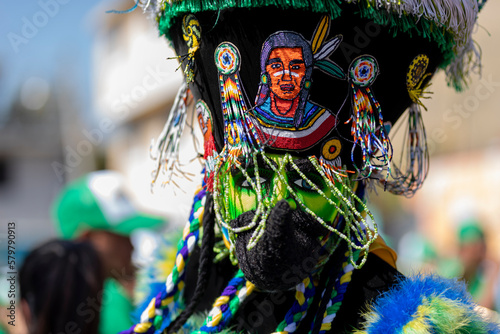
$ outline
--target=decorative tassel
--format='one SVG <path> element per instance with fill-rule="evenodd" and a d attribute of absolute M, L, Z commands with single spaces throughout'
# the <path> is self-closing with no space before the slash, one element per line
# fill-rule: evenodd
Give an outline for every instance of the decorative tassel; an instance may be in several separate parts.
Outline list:
<path fill-rule="evenodd" d="M 171 181 L 175 171 L 178 167 L 179 144 L 186 120 L 186 107 L 188 103 L 189 89 L 187 88 L 187 84 L 183 84 L 180 88 L 178 92 L 173 105 L 170 111 L 168 119 L 156 143 L 152 140 L 150 151 L 150 155 L 153 160 L 158 162 L 156 168 L 152 174 L 152 181 L 151 188 L 153 189 L 161 169 L 166 175 L 165 180 L 162 184 L 166 184 Z"/>
<path fill-rule="evenodd" d="M 245 100 L 246 96 L 239 78 L 240 60 L 241 58 L 238 50 L 234 44 L 227 42 L 223 42 L 217 48 L 215 52 L 215 61 L 219 74 L 219 79 L 222 109 L 224 121 L 224 139 L 225 149 L 229 159 L 234 162 L 240 156 L 250 157 L 252 153 L 260 148 L 260 142 L 253 124 L 247 116 L 248 112 L 247 104 Z"/>
<path fill-rule="evenodd" d="M 204 144 L 204 150 L 203 157 L 205 161 L 205 168 L 204 181 L 207 185 L 207 189 L 211 192 L 213 191 L 213 180 L 215 168 L 216 161 L 215 161 L 218 154 L 216 150 L 215 142 L 212 131 L 212 124 L 211 113 L 208 106 L 203 100 L 200 100 L 196 103 L 195 108 L 197 115 L 199 125 L 202 132 Z"/>
<path fill-rule="evenodd" d="M 392 180 L 385 182 L 385 188 L 392 193 L 398 195 L 403 195 L 410 198 L 422 185 L 427 175 L 429 166 L 429 155 L 424 124 L 421 113 L 421 109 L 419 104 L 414 103 L 408 110 L 408 127 L 403 146 L 403 153 L 401 159 L 406 159 L 405 168 L 401 168 L 394 164 L 391 174 Z M 403 166 L 402 161 L 398 166 Z"/>
<path fill-rule="evenodd" d="M 425 129 L 421 113 L 421 108 L 426 109 L 421 100 L 423 98 L 427 98 L 426 94 L 433 94 L 425 90 L 431 85 L 424 82 L 431 74 L 426 72 L 429 62 L 429 58 L 424 54 L 420 54 L 415 57 L 409 65 L 406 77 L 406 83 L 409 96 L 413 102 L 408 111 L 407 131 L 404 137 L 403 150 L 399 167 L 394 164 L 391 176 L 392 180 L 385 180 L 385 189 L 395 194 L 410 197 L 420 188 L 427 174 L 429 163 L 429 157 Z M 403 166 L 402 159 L 406 160 Z"/>
<path fill-rule="evenodd" d="M 262 158 L 264 162 L 281 180 L 282 184 L 285 184 L 290 195 L 301 209 L 311 215 L 321 225 L 347 242 L 351 257 L 351 262 L 355 268 L 359 268 L 365 263 L 370 245 L 379 236 L 376 225 L 373 231 L 369 229 L 364 215 L 368 215 L 373 221 L 375 220 L 364 203 L 354 192 L 356 185 L 351 183 L 350 178 L 338 172 L 329 164 L 321 164 L 315 156 L 308 159 L 325 182 L 328 189 L 332 192 L 333 196 L 328 196 L 309 178 L 299 168 L 290 154 L 286 153 L 277 166 L 264 152 L 257 152 L 252 155 L 255 167 L 251 178 L 248 171 L 238 164 L 235 165 L 241 172 L 257 196 L 257 206 L 253 220 L 249 225 L 233 229 L 228 223 L 231 219 L 229 208 L 229 199 L 226 194 L 229 187 L 229 172 L 222 162 L 216 170 L 216 176 L 214 180 L 214 209 L 218 223 L 221 227 L 232 247 L 234 246 L 233 238 L 235 234 L 250 230 L 256 226 L 246 248 L 251 249 L 260 239 L 265 231 L 267 218 L 271 210 L 280 199 L 274 194 L 278 193 L 277 189 L 266 190 L 264 185 L 254 181 L 259 179 L 258 166 L 258 157 Z M 292 187 L 285 179 L 285 165 L 290 166 L 311 189 L 323 197 L 338 213 L 345 221 L 342 231 L 332 222 L 326 222 L 314 212 L 306 206 Z M 359 264 L 355 262 L 352 256 L 355 250 L 363 250 L 363 257 Z M 333 252 L 335 245 L 327 250 Z M 266 197 L 268 190 L 271 195 Z"/>
<path fill-rule="evenodd" d="M 354 139 L 354 144 L 351 153 L 351 158 L 354 163 L 354 151 L 358 146 L 361 150 L 362 158 L 362 166 L 354 166 L 362 177 L 369 178 L 373 171 L 380 171 L 386 168 L 389 176 L 390 170 L 390 162 L 392 158 L 392 146 L 386 133 L 384 125 L 383 117 L 380 105 L 374 96 L 370 88 L 378 74 L 378 65 L 376 61 L 372 56 L 365 55 L 357 58 L 351 63 L 349 70 L 349 80 L 351 88 L 352 104 L 352 108 L 353 114 L 347 122 L 352 121 L 351 133 Z"/>
<path fill-rule="evenodd" d="M 448 85 L 454 87 L 456 91 L 462 91 L 467 88 L 471 73 L 481 74 L 481 49 L 471 37 L 466 44 L 456 49 L 457 55 L 445 70 L 447 78 Z"/>

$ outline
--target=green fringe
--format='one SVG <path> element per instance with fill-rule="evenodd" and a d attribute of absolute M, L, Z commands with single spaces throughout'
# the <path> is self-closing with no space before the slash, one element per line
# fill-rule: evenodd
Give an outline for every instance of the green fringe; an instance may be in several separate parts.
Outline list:
<path fill-rule="evenodd" d="M 358 1 L 359 10 L 358 13 L 362 18 L 373 20 L 376 24 L 389 27 L 389 30 L 395 38 L 399 32 L 408 34 L 411 38 L 414 34 L 417 36 L 426 38 L 438 45 L 443 56 L 443 60 L 438 68 L 445 70 L 456 57 L 456 42 L 453 34 L 444 28 L 439 26 L 433 21 L 428 20 L 422 17 L 416 22 L 412 16 L 406 15 L 389 14 L 383 10 L 378 10 L 364 1 Z M 450 85 L 453 85 L 456 90 L 462 90 L 462 85 L 461 80 L 450 79 Z"/>
<path fill-rule="evenodd" d="M 360 17 L 372 20 L 378 24 L 388 26 L 394 37 L 399 33 L 405 33 L 411 36 L 415 35 L 427 38 L 438 45 L 444 58 L 439 68 L 445 69 L 460 56 L 457 52 L 457 43 L 453 32 L 435 22 L 422 17 L 418 18 L 406 13 L 400 16 L 397 12 L 388 13 L 385 8 L 378 9 L 372 4 L 372 0 L 360 0 L 353 4 L 349 4 L 341 0 L 214 0 L 173 0 L 172 5 L 166 4 L 163 13 L 157 18 L 160 34 L 171 40 L 170 30 L 176 18 L 188 13 L 196 13 L 204 11 L 218 11 L 231 8 L 259 8 L 271 6 L 286 9 L 290 8 L 306 10 L 319 13 L 329 13 L 333 21 L 341 15 L 342 6 L 358 5 Z M 448 73 L 448 84 L 460 92 L 467 85 L 466 75 L 468 64 L 464 64 L 465 68 L 456 69 L 457 73 Z"/>
<path fill-rule="evenodd" d="M 341 14 L 341 7 L 342 1 L 338 0 L 331 0 L 327 1 L 317 0 L 207 0 L 203 1 L 197 0 L 183 0 L 181 1 L 175 1 L 172 6 L 166 6 L 165 10 L 159 18 L 159 28 L 161 35 L 165 35 L 167 39 L 171 39 L 170 30 L 174 22 L 174 18 L 181 16 L 187 13 L 195 13 L 205 11 L 217 11 L 232 8 L 255 8 L 271 6 L 286 9 L 290 8 L 307 10 L 319 13 L 329 13 L 332 19 L 338 18 Z M 437 43 L 445 55 L 446 67 L 453 58 L 455 44 L 453 34 L 440 27 L 434 22 L 421 17 L 418 21 L 407 15 L 389 14 L 383 9 L 379 10 L 369 4 L 368 0 L 363 1 L 358 1 L 359 13 L 361 17 L 373 20 L 377 24 L 389 26 L 393 32 L 394 37 L 399 32 L 409 33 L 410 36 L 414 33 L 419 36 L 424 36 Z"/>
<path fill-rule="evenodd" d="M 340 16 L 341 10 L 339 6 L 340 0 L 321 1 L 315 0 L 298 1 L 294 0 L 207 0 L 203 1 L 197 0 L 183 0 L 174 2 L 172 6 L 167 6 L 159 19 L 159 27 L 160 33 L 170 39 L 169 31 L 173 23 L 173 18 L 189 13 L 195 13 L 203 11 L 217 11 L 232 8 L 259 8 L 271 6 L 286 9 L 290 8 L 308 10 L 321 13 L 330 13 L 333 19 Z"/>

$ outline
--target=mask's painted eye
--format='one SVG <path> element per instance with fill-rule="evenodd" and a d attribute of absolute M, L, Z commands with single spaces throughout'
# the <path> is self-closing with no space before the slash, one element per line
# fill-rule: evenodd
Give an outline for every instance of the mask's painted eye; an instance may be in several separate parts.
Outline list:
<path fill-rule="evenodd" d="M 251 188 L 252 186 L 250 182 L 246 179 L 239 185 L 244 188 Z M 268 179 L 263 177 L 259 177 L 258 181 L 261 185 L 267 182 L 268 180 Z M 253 176 L 251 179 L 254 184 L 257 184 L 257 177 Z"/>
<path fill-rule="evenodd" d="M 313 189 L 311 185 L 306 181 L 303 179 L 300 178 L 296 180 L 295 179 L 294 184 L 300 188 L 304 189 L 305 190 L 311 190 Z"/>

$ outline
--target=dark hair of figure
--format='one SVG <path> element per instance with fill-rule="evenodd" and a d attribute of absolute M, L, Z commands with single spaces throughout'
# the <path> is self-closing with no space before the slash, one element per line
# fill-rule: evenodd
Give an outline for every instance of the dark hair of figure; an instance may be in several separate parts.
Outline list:
<path fill-rule="evenodd" d="M 19 272 L 20 291 L 23 308 L 30 334 L 63 333 L 70 331 L 82 334 L 98 333 L 100 303 L 104 279 L 103 268 L 96 252 L 90 243 L 65 240 L 52 240 L 32 250 L 26 258 Z"/>

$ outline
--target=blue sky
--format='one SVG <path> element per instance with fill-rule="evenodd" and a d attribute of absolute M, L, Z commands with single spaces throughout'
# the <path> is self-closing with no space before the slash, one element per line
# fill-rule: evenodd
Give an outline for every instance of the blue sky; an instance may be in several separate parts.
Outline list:
<path fill-rule="evenodd" d="M 104 10 L 112 6 L 109 1 L 101 0 L 23 0 L 5 2 L 0 13 L 0 35 L 2 40 L 0 44 L 0 113 L 4 112 L 20 86 L 26 79 L 32 76 L 40 77 L 50 82 L 58 75 L 63 75 L 70 79 L 82 102 L 82 112 L 89 114 L 90 102 L 91 48 L 93 35 L 97 33 L 92 24 L 91 14 L 98 4 L 104 4 L 97 10 Z M 123 0 L 125 7 L 134 2 Z"/>

